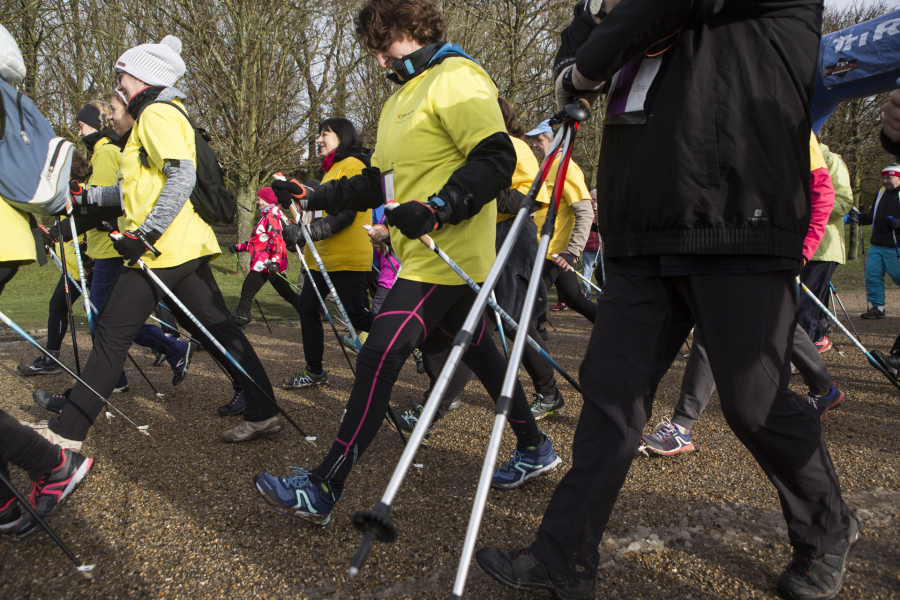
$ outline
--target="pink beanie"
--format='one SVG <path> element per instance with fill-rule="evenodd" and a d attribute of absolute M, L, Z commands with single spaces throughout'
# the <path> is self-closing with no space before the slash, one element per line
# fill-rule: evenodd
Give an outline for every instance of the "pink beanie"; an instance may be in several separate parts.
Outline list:
<path fill-rule="evenodd" d="M 270 204 L 276 204 L 277 200 L 275 195 L 271 187 L 264 187 L 259 189 L 257 193 L 257 197 L 261 199 Z"/>

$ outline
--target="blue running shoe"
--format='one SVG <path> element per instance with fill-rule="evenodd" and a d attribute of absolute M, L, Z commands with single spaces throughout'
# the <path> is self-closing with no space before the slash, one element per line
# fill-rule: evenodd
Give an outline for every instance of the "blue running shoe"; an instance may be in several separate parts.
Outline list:
<path fill-rule="evenodd" d="M 547 436 L 541 446 L 521 452 L 518 450 L 514 451 L 513 456 L 505 466 L 495 471 L 492 480 L 492 487 L 500 489 L 514 489 L 521 486 L 528 480 L 557 469 L 562 462 L 553 449 L 552 440 Z"/>
<path fill-rule="evenodd" d="M 645 449 L 659 455 L 667 456 L 694 451 L 694 446 L 691 440 L 692 429 L 686 429 L 664 417 L 651 434 L 642 436 L 642 443 Z"/>
<path fill-rule="evenodd" d="M 331 521 L 330 512 L 338 500 L 325 483 L 314 483 L 310 481 L 309 475 L 305 470 L 294 467 L 289 478 L 277 478 L 265 472 L 254 477 L 255 486 L 264 499 L 281 513 L 287 515 L 292 515 L 322 526 L 326 525 Z"/>

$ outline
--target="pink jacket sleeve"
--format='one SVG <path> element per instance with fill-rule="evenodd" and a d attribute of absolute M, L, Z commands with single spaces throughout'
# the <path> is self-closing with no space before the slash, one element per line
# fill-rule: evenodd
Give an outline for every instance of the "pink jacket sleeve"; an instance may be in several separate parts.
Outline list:
<path fill-rule="evenodd" d="M 803 255 L 809 261 L 815 253 L 824 236 L 825 231 L 834 203 L 835 193 L 830 174 L 827 168 L 819 168 L 810 172 L 811 206 L 811 217 L 808 232 L 803 244 Z"/>

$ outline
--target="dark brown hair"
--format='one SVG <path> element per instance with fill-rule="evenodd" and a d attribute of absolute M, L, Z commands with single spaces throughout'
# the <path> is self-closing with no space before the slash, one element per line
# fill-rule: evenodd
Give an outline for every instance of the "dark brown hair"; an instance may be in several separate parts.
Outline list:
<path fill-rule="evenodd" d="M 505 125 L 507 131 L 509 135 L 520 139 L 524 136 L 526 129 L 522 123 L 518 120 L 515 109 L 509 101 L 503 97 L 498 97 L 498 101 Z"/>
<path fill-rule="evenodd" d="M 70 174 L 70 178 L 83 182 L 87 181 L 91 167 L 91 165 L 80 152 L 73 152 Z"/>
<path fill-rule="evenodd" d="M 366 47 L 374 51 L 387 49 L 392 44 L 394 32 L 405 32 L 422 45 L 439 42 L 443 39 L 446 27 L 444 17 L 432 0 L 367 0 L 356 17 L 356 32 Z"/>

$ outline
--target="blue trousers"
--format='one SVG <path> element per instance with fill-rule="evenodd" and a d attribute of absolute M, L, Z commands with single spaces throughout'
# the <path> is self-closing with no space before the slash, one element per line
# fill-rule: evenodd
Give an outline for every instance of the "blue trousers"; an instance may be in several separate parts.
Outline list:
<path fill-rule="evenodd" d="M 134 343 L 152 350 L 165 356 L 168 363 L 174 368 L 177 363 L 187 350 L 187 343 L 169 337 L 158 327 L 150 325 L 144 325 L 135 337 Z M 124 258 L 95 259 L 94 273 L 90 293 L 91 302 L 98 311 L 102 312 L 113 286 L 124 263 Z M 116 387 L 125 385 L 127 380 L 123 372 Z"/>
<path fill-rule="evenodd" d="M 888 274 L 896 285 L 900 286 L 900 261 L 898 257 L 896 248 L 892 248 L 870 245 L 866 263 L 865 281 L 867 296 L 867 301 L 876 306 L 884 307 L 886 303 L 885 298 L 885 274 Z"/>
<path fill-rule="evenodd" d="M 595 269 L 598 255 L 598 251 L 583 251 L 582 256 L 581 274 L 587 279 L 590 280 Z M 590 302 L 594 294 L 594 290 L 587 282 L 582 281 L 582 289 L 583 293 Z"/>

